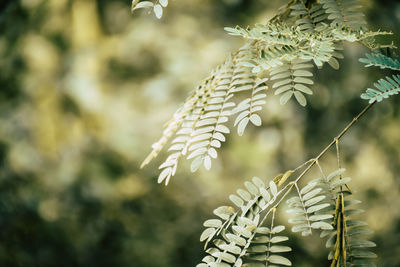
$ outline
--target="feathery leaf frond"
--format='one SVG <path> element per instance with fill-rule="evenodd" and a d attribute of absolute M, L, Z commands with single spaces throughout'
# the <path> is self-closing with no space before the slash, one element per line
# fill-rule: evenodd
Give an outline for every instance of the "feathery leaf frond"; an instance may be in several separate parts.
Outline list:
<path fill-rule="evenodd" d="M 400 75 L 396 74 L 391 77 L 387 76 L 383 79 L 378 80 L 374 85 L 378 90 L 370 88 L 367 89 L 365 93 L 361 94 L 361 98 L 369 101 L 369 103 L 380 102 L 384 99 L 396 94 L 400 93 Z M 366 58 L 359 59 L 360 63 L 361 62 L 367 65 L 365 67 L 375 66 L 383 69 L 389 69 L 397 71 L 400 71 L 400 63 L 399 59 L 391 57 L 378 53 L 373 53 L 371 54 L 366 54 Z"/>
<path fill-rule="evenodd" d="M 275 218 L 276 207 L 272 206 L 276 201 L 281 192 L 278 192 L 277 185 L 271 180 L 267 187 L 264 182 L 255 176 L 250 183 L 250 181 L 245 182 L 245 189 L 241 189 L 237 190 L 237 194 L 232 194 L 229 198 L 237 208 L 236 211 L 233 207 L 227 206 L 218 207 L 214 212 L 220 219 L 214 219 L 208 220 L 203 224 L 206 228 L 201 235 L 200 240 L 205 242 L 206 251 L 209 255 L 203 258 L 203 263 L 198 264 L 197 267 L 210 266 L 291 266 L 291 262 L 286 258 L 278 254 L 291 251 L 290 247 L 278 245 L 277 244 L 287 240 L 288 238 L 279 234 L 286 228 L 280 225 L 276 226 L 274 222 Z M 269 227 L 264 225 L 269 217 L 270 221 Z M 207 248 L 210 243 L 212 243 L 211 247 Z"/>
<path fill-rule="evenodd" d="M 254 60 L 265 70 L 295 59 L 312 59 L 318 67 L 322 67 L 323 63 L 329 61 L 332 57 L 336 47 L 341 41 L 356 42 L 360 42 L 378 35 L 384 35 L 390 33 L 377 31 L 377 32 L 350 29 L 342 26 L 332 26 L 321 23 L 318 27 L 315 28 L 315 32 L 302 31 L 299 27 L 293 27 L 285 25 L 266 23 L 268 24 L 256 24 L 254 28 L 249 28 L 245 29 L 238 26 L 235 28 L 224 28 L 229 34 L 234 35 L 241 36 L 248 40 L 252 40 L 256 42 L 256 47 L 258 48 L 261 61 Z M 258 65 L 252 70 L 259 73 Z"/>
<path fill-rule="evenodd" d="M 400 92 L 400 75 L 393 75 L 392 77 L 388 77 L 388 75 L 385 79 L 381 79 L 377 81 L 374 85 L 378 90 L 368 88 L 365 93 L 362 94 L 361 97 L 363 99 L 369 100 L 369 104 L 375 101 L 380 102 L 384 99 L 389 97 L 390 96 L 397 94 Z"/>
<path fill-rule="evenodd" d="M 367 53 L 365 58 L 361 58 L 358 60 L 362 63 L 366 64 L 365 67 L 376 66 L 381 68 L 382 69 L 390 69 L 398 71 L 400 71 L 400 63 L 399 59 L 390 57 L 380 53 L 373 53 L 369 54 Z"/>
<path fill-rule="evenodd" d="M 282 95 L 280 99 L 281 104 L 284 104 L 294 95 L 299 104 L 303 106 L 307 103 L 303 93 L 311 95 L 313 92 L 308 86 L 314 84 L 313 80 L 309 79 L 314 75 L 308 70 L 314 66 L 311 63 L 310 65 L 308 60 L 297 59 L 274 68 L 270 72 L 271 78 L 274 82 L 272 87 L 276 89 L 275 91 L 275 95 Z"/>
<path fill-rule="evenodd" d="M 357 200 L 350 199 L 351 193 L 342 189 L 352 180 L 348 177 L 342 177 L 345 169 L 340 169 L 331 173 L 326 177 L 320 178 L 312 181 L 300 191 L 300 199 L 304 199 L 307 194 L 312 195 L 313 198 L 317 200 L 326 201 L 327 206 L 323 208 L 315 215 L 322 220 L 318 224 L 330 226 L 326 228 L 322 228 L 321 237 L 328 237 L 326 244 L 327 248 L 331 248 L 328 258 L 331 262 L 331 267 L 342 266 L 376 266 L 368 260 L 377 256 L 367 249 L 377 246 L 373 242 L 364 240 L 363 236 L 373 232 L 364 226 L 368 225 L 362 221 L 352 219 L 352 217 L 365 211 L 353 207 L 361 202 Z M 304 231 L 310 231 L 304 227 Z M 327 197 L 322 200 L 322 196 Z M 309 219 L 306 222 L 313 221 Z"/>
<path fill-rule="evenodd" d="M 235 105 L 228 100 L 233 96 L 229 91 L 229 84 L 232 79 L 232 69 L 234 65 L 232 57 L 223 64 L 217 68 L 209 78 L 205 80 L 201 86 L 196 90 L 194 100 L 190 99 L 190 102 L 184 103 L 190 107 L 188 113 L 182 119 L 176 130 L 176 136 L 168 150 L 172 152 L 164 163 L 160 165 L 160 169 L 163 169 L 157 182 L 161 183 L 165 180 L 167 184 L 171 176 L 175 174 L 178 162 L 181 157 L 187 155 L 188 159 L 194 159 L 191 166 L 193 171 L 197 170 L 203 163 L 208 170 L 211 166 L 211 157 L 215 158 L 217 156 L 215 148 L 219 146 L 221 141 L 225 140 L 224 134 L 229 133 L 229 129 L 223 124 L 228 120 L 227 118 L 230 114 L 230 108 Z"/>
<path fill-rule="evenodd" d="M 332 21 L 332 25 L 346 26 L 346 28 L 355 29 L 359 30 L 365 28 L 366 22 L 364 18 L 366 16 L 361 12 L 359 11 L 361 7 L 359 4 L 360 0 L 321 0 L 320 2 L 325 10 L 328 15 L 329 13 L 328 19 Z"/>
<path fill-rule="evenodd" d="M 323 8 L 321 4 L 315 4 L 312 8 L 308 8 L 303 0 L 301 0 L 296 4 L 290 7 L 291 10 L 290 15 L 295 18 L 295 25 L 302 31 L 308 32 L 309 31 L 315 31 L 317 26 L 326 21 L 328 15 Z"/>
<path fill-rule="evenodd" d="M 363 210 L 351 208 L 349 210 L 348 207 L 360 203 L 360 201 L 354 200 L 347 200 L 348 195 L 343 192 L 338 194 L 336 201 L 335 216 L 333 222 L 334 230 L 326 231 L 324 235 L 328 235 L 328 239 L 325 246 L 332 249 L 328 257 L 331 262 L 331 266 L 376 266 L 369 260 L 378 256 L 374 253 L 368 250 L 371 248 L 376 246 L 376 244 L 370 241 L 364 239 L 364 236 L 372 233 L 371 229 L 366 228 L 367 224 L 366 222 L 350 219 L 353 215 L 362 213 Z"/>
<path fill-rule="evenodd" d="M 245 129 L 249 122 L 256 126 L 261 126 L 262 122 L 261 117 L 255 112 L 262 110 L 262 106 L 266 103 L 264 99 L 266 98 L 266 91 L 268 88 L 265 83 L 268 79 L 267 78 L 260 80 L 262 79 L 255 80 L 254 85 L 252 85 L 252 89 L 251 96 L 243 100 L 233 109 L 233 113 L 239 113 L 235 121 L 234 126 L 237 126 L 238 135 L 242 136 Z"/>
<path fill-rule="evenodd" d="M 334 216 L 325 210 L 331 206 L 330 201 L 324 193 L 323 189 L 319 187 L 315 187 L 319 184 L 315 181 L 313 181 L 300 190 L 298 186 L 296 185 L 298 195 L 287 200 L 288 206 L 291 208 L 286 212 L 294 214 L 296 216 L 288 221 L 294 225 L 292 228 L 292 232 L 301 232 L 302 236 L 307 236 L 312 234 L 312 230 L 315 229 L 329 230 L 333 229 L 332 225 L 326 221 Z"/>
<path fill-rule="evenodd" d="M 207 169 L 211 169 L 211 159 L 217 157 L 217 150 L 226 139 L 225 135 L 230 133 L 229 128 L 225 125 L 233 114 L 232 109 L 237 105 L 231 100 L 235 94 L 250 95 L 235 112 L 241 111 L 241 121 L 247 118 L 256 126 L 261 125 L 261 118 L 255 113 L 261 110 L 265 100 L 267 87 L 265 83 L 266 79 L 259 79 L 256 74 L 252 72 L 252 68 L 245 64 L 255 56 L 255 49 L 251 44 L 247 44 L 237 52 L 233 54 L 221 65 L 216 68 L 212 73 L 192 94 L 175 114 L 173 119 L 167 125 L 160 140 L 153 145 L 153 150 L 145 160 L 141 167 L 147 164 L 156 157 L 173 136 L 175 136 L 168 150 L 172 153 L 167 157 L 165 162 L 160 165 L 161 172 L 158 179 L 159 184 L 164 181 L 167 185 L 171 177 L 175 175 L 178 163 L 181 158 L 186 156 L 188 160 L 192 158 L 191 170 L 195 171 L 202 165 Z M 238 129 L 244 130 L 243 121 Z"/>
<path fill-rule="evenodd" d="M 312 230 L 321 230 L 321 238 L 328 237 L 326 246 L 332 249 L 328 257 L 333 267 L 340 266 L 376 266 L 368 260 L 377 256 L 368 250 L 376 245 L 372 242 L 364 239 L 363 236 L 372 232 L 365 227 L 367 223 L 351 218 L 355 215 L 360 214 L 364 211 L 353 207 L 361 202 L 349 198 L 351 192 L 342 190 L 352 180 L 347 177 L 342 177 L 345 169 L 339 169 L 326 176 L 311 181 L 301 189 L 297 184 L 297 180 L 289 183 L 281 189 L 271 180 L 268 185 L 255 176 L 251 181 L 245 182 L 245 189 L 238 189 L 237 194 L 233 194 L 228 197 L 236 207 L 224 206 L 217 208 L 213 213 L 220 218 L 208 220 L 204 222 L 205 229 L 201 235 L 200 240 L 205 242 L 205 252 L 210 255 L 203 258 L 203 262 L 196 267 L 217 266 L 291 266 L 291 262 L 283 256 L 275 253 L 282 253 L 291 251 L 290 247 L 275 244 L 288 240 L 287 236 L 277 235 L 284 230 L 284 226 L 275 226 L 275 214 L 278 206 L 295 186 L 298 195 L 287 200 L 289 208 L 286 212 L 295 214 L 295 217 L 288 221 L 293 224 L 292 232 L 301 232 L 303 237 L 312 234 Z M 266 225 L 269 220 L 270 224 Z"/>
<path fill-rule="evenodd" d="M 227 60 L 212 72 L 191 95 L 174 115 L 173 119 L 166 125 L 162 137 L 153 146 L 153 150 L 140 166 L 143 167 L 159 154 L 164 147 L 172 140 L 168 150 L 169 154 L 166 159 L 159 167 L 161 171 L 157 181 L 167 183 L 176 173 L 179 161 L 183 158 L 192 159 L 191 168 L 193 172 L 204 166 L 206 170 L 211 168 L 212 162 L 218 155 L 217 150 L 226 139 L 226 135 L 230 133 L 227 124 L 232 115 L 236 115 L 234 123 L 237 129 L 238 134 L 242 136 L 250 121 L 253 125 L 258 126 L 262 124 L 261 117 L 258 113 L 265 103 L 268 78 L 274 82 L 275 94 L 282 94 L 280 100 L 282 104 L 286 103 L 293 95 L 300 105 L 305 106 L 308 102 L 303 94 L 312 94 L 311 86 L 311 61 L 320 69 L 326 62 L 335 69 L 339 68 L 338 58 L 344 58 L 340 51 L 342 41 L 354 42 L 371 43 L 374 36 L 387 34 L 389 33 L 367 31 L 363 28 L 354 26 L 360 24 L 359 13 L 352 12 L 358 8 L 353 0 L 322 0 L 321 4 L 310 4 L 300 0 L 290 2 L 286 7 L 288 11 L 273 19 L 274 23 L 257 24 L 252 28 L 225 28 L 230 34 L 244 37 L 248 41 L 241 49 L 229 56 Z M 381 94 L 371 89 L 365 94 L 370 98 L 374 97 L 378 99 L 397 92 L 397 88 L 391 88 Z M 294 25 L 281 23 L 279 17 L 296 18 Z M 269 71 L 271 77 L 263 76 L 265 69 Z M 326 24 L 326 20 L 333 20 L 336 23 Z M 237 103 L 236 95 L 240 96 L 241 102 Z M 345 23 L 338 23 L 339 19 Z M 335 6 L 340 7 L 338 12 Z"/>

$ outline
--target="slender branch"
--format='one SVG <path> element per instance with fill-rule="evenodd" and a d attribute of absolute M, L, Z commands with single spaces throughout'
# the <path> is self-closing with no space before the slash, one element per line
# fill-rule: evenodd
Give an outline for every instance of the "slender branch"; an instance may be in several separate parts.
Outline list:
<path fill-rule="evenodd" d="M 343 135 L 363 116 L 376 102 L 376 100 L 368 105 L 355 117 L 353 119 L 333 140 L 328 146 L 323 149 L 317 157 L 313 159 L 306 169 L 296 178 L 295 182 L 297 183 L 313 166 L 317 163 L 320 158 L 324 156 L 333 145 L 335 145 L 338 140 L 340 140 Z"/>
<path fill-rule="evenodd" d="M 328 152 L 331 147 L 335 145 L 356 122 L 377 102 L 375 101 L 366 106 L 356 117 L 354 117 L 352 121 L 336 136 L 331 143 L 328 144 L 318 155 L 318 156 L 313 159 L 308 160 L 305 164 L 309 163 L 309 164 L 304 170 L 294 181 L 290 182 L 283 187 L 278 193 L 276 197 L 280 195 L 281 193 L 285 191 L 284 195 L 281 198 L 272 208 L 276 208 L 285 197 L 290 193 L 294 186 L 296 186 L 298 182 L 315 164 L 319 165 L 319 160 Z M 303 164 L 299 166 L 305 166 L 304 162 Z M 262 220 L 260 224 L 261 225 L 262 224 L 264 220 Z M 349 190 L 351 192 L 350 188 L 347 187 Z M 267 206 L 271 203 L 269 203 L 265 206 Z M 298 169 L 297 167 L 296 170 Z"/>

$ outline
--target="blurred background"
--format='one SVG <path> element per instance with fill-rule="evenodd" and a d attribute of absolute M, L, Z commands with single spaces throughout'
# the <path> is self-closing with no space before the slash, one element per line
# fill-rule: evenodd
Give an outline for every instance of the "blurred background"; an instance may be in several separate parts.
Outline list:
<path fill-rule="evenodd" d="M 366 69 L 357 61 L 366 51 L 360 44 L 346 45 L 346 53 L 339 72 L 326 67 L 316 73 L 316 84 L 307 108 L 302 108 L 293 101 L 282 107 L 278 98 L 271 95 L 263 112 L 263 126 L 259 128 L 249 127 L 243 138 L 231 133 L 209 172 L 202 170 L 192 175 L 184 162 L 168 187 L 157 184 L 158 166 L 164 159 L 165 153 L 141 171 L 139 166 L 162 131 L 162 126 L 196 85 L 231 52 L 243 45 L 242 39 L 226 35 L 223 26 L 250 25 L 272 17 L 285 0 L 211 0 L 171 1 L 161 21 L 143 11 L 130 13 L 130 0 L 1 0 L 0 5 L 0 266 L 116 266 L 176 267 L 195 266 L 204 255 L 199 238 L 204 220 L 212 216 L 212 209 L 228 203 L 228 196 L 253 176 L 268 179 L 315 156 L 366 104 L 358 95 L 383 73 L 375 69 Z M 400 265 L 400 97 L 394 97 L 374 107 L 341 141 L 343 165 L 353 180 L 352 185 L 367 212 L 362 216 L 375 232 L 372 239 L 377 242 L 378 266 L 392 267 Z M 371 29 L 392 30 L 394 35 L 386 39 L 400 45 L 400 3 L 396 1 L 381 1 L 365 0 L 363 4 Z M 298 252 L 289 256 L 296 266 L 327 266 L 325 243 L 315 236 L 305 239 L 290 235 L 290 244 Z M 335 152 L 331 151 L 321 163 L 327 172 L 336 169 Z M 282 223 L 287 222 L 287 214 L 281 214 Z M 309 178 L 314 178 L 319 173 L 310 173 Z"/>

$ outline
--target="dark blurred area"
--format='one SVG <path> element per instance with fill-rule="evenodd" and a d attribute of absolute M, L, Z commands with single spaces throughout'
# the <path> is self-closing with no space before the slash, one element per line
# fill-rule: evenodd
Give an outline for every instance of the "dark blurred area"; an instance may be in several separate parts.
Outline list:
<path fill-rule="evenodd" d="M 203 221 L 211 216 L 214 208 L 227 203 L 227 196 L 253 176 L 269 179 L 278 173 L 297 166 L 320 151 L 366 104 L 358 95 L 384 74 L 376 69 L 366 69 L 357 61 L 367 50 L 358 44 L 348 44 L 339 72 L 326 67 L 316 73 L 316 84 L 307 108 L 301 108 L 293 101 L 282 107 L 272 93 L 263 112 L 263 127 L 250 129 L 240 138 L 234 133 L 230 135 L 211 171 L 190 172 L 187 163 L 181 164 L 181 169 L 168 187 L 157 184 L 158 168 L 165 154 L 143 170 L 138 167 L 162 131 L 162 126 L 196 85 L 232 51 L 240 47 L 243 41 L 224 33 L 223 26 L 248 25 L 265 21 L 273 16 L 285 0 L 211 0 L 171 1 L 160 21 L 142 11 L 130 14 L 130 0 L 2 0 L 0 4 L 0 266 L 97 266 L 117 267 L 128 266 L 164 267 L 195 266 L 204 255 L 199 239 Z M 378 266 L 392 267 L 400 265 L 400 97 L 394 97 L 374 107 L 341 142 L 343 164 L 354 181 L 353 186 L 367 211 L 363 216 L 375 233 L 371 239 L 377 242 Z M 400 3 L 396 1 L 369 1 L 363 1 L 371 30 L 390 30 L 395 34 L 382 40 L 400 45 Z M 291 244 L 297 253 L 290 256 L 296 266 L 326 266 L 327 251 L 321 248 L 325 243 L 317 237 L 303 239 L 291 234 Z M 327 170 L 335 169 L 335 154 L 333 150 L 322 163 Z M 287 221 L 287 215 L 282 213 L 282 222 Z"/>

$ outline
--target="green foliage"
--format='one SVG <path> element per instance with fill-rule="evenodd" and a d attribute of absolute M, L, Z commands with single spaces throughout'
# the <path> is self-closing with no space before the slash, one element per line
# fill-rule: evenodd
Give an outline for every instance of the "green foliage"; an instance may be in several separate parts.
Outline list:
<path fill-rule="evenodd" d="M 366 24 L 363 13 L 359 12 L 361 5 L 359 0 L 322 0 L 320 1 L 328 15 L 328 19 L 332 21 L 331 24 L 334 25 L 344 26 L 351 29 L 362 29 Z"/>
<path fill-rule="evenodd" d="M 382 69 L 390 69 L 398 71 L 400 71 L 400 61 L 396 58 L 387 56 L 383 54 L 379 53 L 370 53 L 372 54 L 367 53 L 365 58 L 361 58 L 359 61 L 362 63 L 366 64 L 365 67 L 376 66 L 381 68 Z"/>
<path fill-rule="evenodd" d="M 302 31 L 315 31 L 316 27 L 327 20 L 329 14 L 326 13 L 321 4 L 315 4 L 312 8 L 308 8 L 303 0 L 302 0 L 297 4 L 293 5 L 289 8 L 293 11 L 289 14 L 295 18 L 295 25 Z"/>
<path fill-rule="evenodd" d="M 237 126 L 238 135 L 242 136 L 246 127 L 249 122 L 256 126 L 261 126 L 262 123 L 261 118 L 256 112 L 262 110 L 262 106 L 265 102 L 264 98 L 266 98 L 265 90 L 269 87 L 265 85 L 263 80 L 259 80 L 261 81 L 256 81 L 256 85 L 252 89 L 252 95 L 241 102 L 235 107 L 234 112 L 236 113 L 240 113 L 236 118 L 234 126 L 238 125 Z"/>
<path fill-rule="evenodd" d="M 388 75 L 385 79 L 381 79 L 377 81 L 374 85 L 378 90 L 368 88 L 365 93 L 362 94 L 361 97 L 363 99 L 369 100 L 369 103 L 372 103 L 376 101 L 379 102 L 388 97 L 399 93 L 400 91 L 400 75 L 393 75 L 392 77 L 388 77 Z"/>
<path fill-rule="evenodd" d="M 281 234 L 286 228 L 282 225 L 276 225 L 275 219 L 276 205 L 279 200 L 282 193 L 277 191 L 277 185 L 271 180 L 267 187 L 261 179 L 255 177 L 250 181 L 245 182 L 245 189 L 238 189 L 236 194 L 229 195 L 230 199 L 237 208 L 236 209 L 231 206 L 223 206 L 214 210 L 214 214 L 220 219 L 211 219 L 204 222 L 205 229 L 201 235 L 200 240 L 205 242 L 205 247 L 206 251 L 209 255 L 203 258 L 203 263 L 196 266 L 200 267 L 211 266 L 274 266 L 291 266 L 291 262 L 286 258 L 279 254 L 291 251 L 290 247 L 280 244 L 289 239 Z M 268 226 L 264 225 L 268 222 Z"/>
<path fill-rule="evenodd" d="M 275 81 L 272 87 L 276 89 L 275 91 L 275 95 L 282 94 L 280 101 L 281 104 L 286 104 L 287 101 L 294 95 L 299 104 L 303 106 L 307 103 L 303 93 L 311 95 L 313 92 L 308 86 L 314 84 L 313 80 L 309 79 L 314 75 L 308 70 L 313 67 L 312 64 L 308 64 L 309 60 L 298 59 L 276 67 L 272 69 L 270 73 L 271 79 Z"/>
<path fill-rule="evenodd" d="M 309 62 L 313 61 L 319 69 L 326 63 L 337 69 L 339 64 L 336 58 L 343 58 L 339 52 L 342 41 L 361 42 L 387 32 L 374 32 L 346 28 L 346 25 L 326 24 L 319 21 L 310 32 L 307 27 L 293 26 L 278 23 L 256 24 L 253 29 L 233 28 L 224 28 L 232 35 L 241 36 L 248 40 L 246 44 L 212 72 L 191 95 L 174 115 L 173 119 L 166 125 L 163 135 L 153 146 L 153 150 L 143 163 L 142 167 L 154 159 L 174 135 L 169 149 L 170 153 L 164 163 L 160 165 L 161 172 L 157 181 L 168 183 L 171 177 L 175 175 L 179 160 L 184 157 L 192 161 L 191 168 L 193 172 L 204 166 L 206 170 L 211 168 L 213 158 L 217 158 L 217 150 L 226 139 L 225 135 L 231 133 L 226 124 L 232 115 L 237 114 L 234 124 L 239 135 L 243 134 L 249 122 L 256 126 L 262 125 L 261 117 L 257 114 L 265 103 L 268 78 L 274 82 L 275 94 L 281 94 L 281 104 L 285 104 L 293 95 L 300 105 L 305 106 L 308 102 L 303 94 L 312 94 L 310 87 L 314 82 L 309 78 L 313 75 L 309 70 L 312 66 Z M 322 16 L 323 9 L 318 5 L 312 10 L 311 19 L 315 16 Z M 304 12 L 297 13 L 299 6 L 291 6 L 295 15 L 302 17 Z M 238 103 L 236 95 L 244 99 Z M 264 74 L 265 70 L 269 70 L 269 77 Z"/>
<path fill-rule="evenodd" d="M 249 28 L 245 29 L 238 26 L 235 28 L 224 28 L 232 35 L 241 36 L 245 38 L 256 42 L 258 49 L 258 53 L 263 60 L 260 61 L 254 60 L 266 70 L 289 61 L 296 59 L 313 60 L 318 67 L 322 67 L 324 63 L 329 61 L 334 55 L 335 46 L 339 44 L 343 41 L 354 42 L 360 42 L 378 35 L 384 35 L 390 33 L 377 31 L 376 32 L 350 29 L 342 26 L 334 26 L 325 24 L 321 24 L 312 31 L 304 31 L 299 27 L 283 25 L 283 24 L 268 23 L 266 24 L 256 24 L 254 28 Z M 256 67 L 252 70 L 256 72 L 262 71 Z"/>
<path fill-rule="evenodd" d="M 225 63 L 216 68 L 209 78 L 204 81 L 186 101 L 184 105 L 176 112 L 173 119 L 167 124 L 160 140 L 153 145 L 153 150 L 141 166 L 143 166 L 156 156 L 167 143 L 170 138 L 175 135 L 169 148 L 170 154 L 164 163 L 160 165 L 161 173 L 158 179 L 160 183 L 164 181 L 168 183 L 171 176 L 175 175 L 179 159 L 185 155 L 188 159 L 193 159 L 190 170 L 195 171 L 202 165 L 207 169 L 211 169 L 211 158 L 217 158 L 217 150 L 226 139 L 225 135 L 230 133 L 229 127 L 225 126 L 231 116 L 239 112 L 235 124 L 238 128 L 238 134 L 242 134 L 249 121 L 257 126 L 261 126 L 261 118 L 255 113 L 261 110 L 261 105 L 265 104 L 266 79 L 258 79 L 246 63 L 253 55 L 253 48 L 247 45 L 231 56 Z M 237 94 L 246 94 L 249 96 L 237 105 L 230 99 Z"/>
<path fill-rule="evenodd" d="M 331 266 L 375 266 L 375 264 L 370 261 L 378 255 L 368 250 L 372 247 L 376 247 L 375 243 L 364 239 L 364 236 L 372 234 L 372 231 L 366 227 L 368 223 L 350 218 L 365 211 L 356 208 L 346 209 L 349 207 L 360 203 L 360 201 L 348 199 L 348 192 L 341 192 L 337 194 L 335 210 L 335 216 L 333 222 L 334 229 L 325 231 L 320 236 L 329 236 L 325 246 L 331 249 L 328 258 L 331 262 Z"/>
<path fill-rule="evenodd" d="M 306 186 L 300 190 L 297 185 L 296 187 L 298 195 L 287 200 L 288 205 L 290 209 L 286 211 L 295 215 L 296 216 L 288 221 L 295 225 L 291 228 L 293 232 L 301 232 L 302 236 L 306 236 L 311 235 L 313 229 L 322 229 L 324 230 L 333 229 L 332 225 L 326 222 L 326 220 L 331 218 L 334 216 L 328 212 L 326 212 L 326 208 L 330 206 L 328 199 L 324 193 L 322 188 L 316 187 L 319 183 L 315 181 L 312 181 Z"/>
<path fill-rule="evenodd" d="M 293 232 L 302 231 L 302 235 L 306 235 L 311 234 L 311 229 L 322 229 L 321 237 L 329 236 L 326 245 L 331 250 L 327 258 L 332 261 L 332 266 L 364 266 L 376 266 L 368 260 L 377 256 L 366 249 L 376 246 L 373 242 L 364 240 L 363 235 L 373 233 L 364 226 L 368 225 L 362 221 L 350 219 L 356 215 L 364 212 L 364 211 L 353 207 L 362 202 L 350 198 L 353 194 L 349 191 L 344 189 L 351 180 L 349 177 L 342 177 L 345 169 L 339 169 L 324 177 L 310 181 L 307 186 L 298 191 L 299 196 L 288 200 L 289 204 L 295 208 L 295 213 L 301 214 L 291 221 L 297 223 L 292 229 Z M 314 212 L 313 215 L 310 211 Z"/>
<path fill-rule="evenodd" d="M 396 74 L 391 77 L 387 76 L 383 79 L 379 79 L 374 85 L 378 90 L 370 88 L 367 89 L 366 92 L 361 95 L 361 98 L 369 101 L 369 103 L 380 102 L 385 99 L 400 92 L 400 74 Z M 397 71 L 400 71 L 400 63 L 398 59 L 381 54 L 377 53 L 367 54 L 366 55 L 367 58 L 361 58 L 359 61 L 367 65 L 365 67 L 376 66 L 382 69 L 389 69 Z"/>
<path fill-rule="evenodd" d="M 364 239 L 363 236 L 371 233 L 364 222 L 350 218 L 364 211 L 353 207 L 361 202 L 350 198 L 352 193 L 345 189 L 350 181 L 349 177 L 342 177 L 345 169 L 339 169 L 326 176 L 312 180 L 305 186 L 300 188 L 298 184 L 299 178 L 289 183 L 280 189 L 276 183 L 271 181 L 267 185 L 257 177 L 244 183 L 246 189 L 238 189 L 236 194 L 232 194 L 229 198 L 237 208 L 230 206 L 223 206 L 215 209 L 214 213 L 219 219 L 210 219 L 204 222 L 205 229 L 201 235 L 200 241 L 205 241 L 205 250 L 208 255 L 198 267 L 215 266 L 274 266 L 292 266 L 291 262 L 283 256 L 274 254 L 292 251 L 290 247 L 275 244 L 288 240 L 288 238 L 280 233 L 286 229 L 283 225 L 274 226 L 276 210 L 280 208 L 280 204 L 295 187 L 297 195 L 287 200 L 288 206 L 287 212 L 296 215 L 288 221 L 293 224 L 292 233 L 301 232 L 302 236 L 312 235 L 313 230 L 321 230 L 320 238 L 328 238 L 326 245 L 330 250 L 328 257 L 333 266 L 376 266 L 368 260 L 377 256 L 368 250 L 376 244 Z"/>
<path fill-rule="evenodd" d="M 139 0 L 132 0 L 131 9 L 132 13 L 134 10 L 141 9 L 152 9 L 152 10 L 157 18 L 160 19 L 163 15 L 163 8 L 167 7 L 168 5 L 168 0 L 157 0 L 156 3 L 155 3 L 151 1 L 143 1 L 139 2 Z"/>

